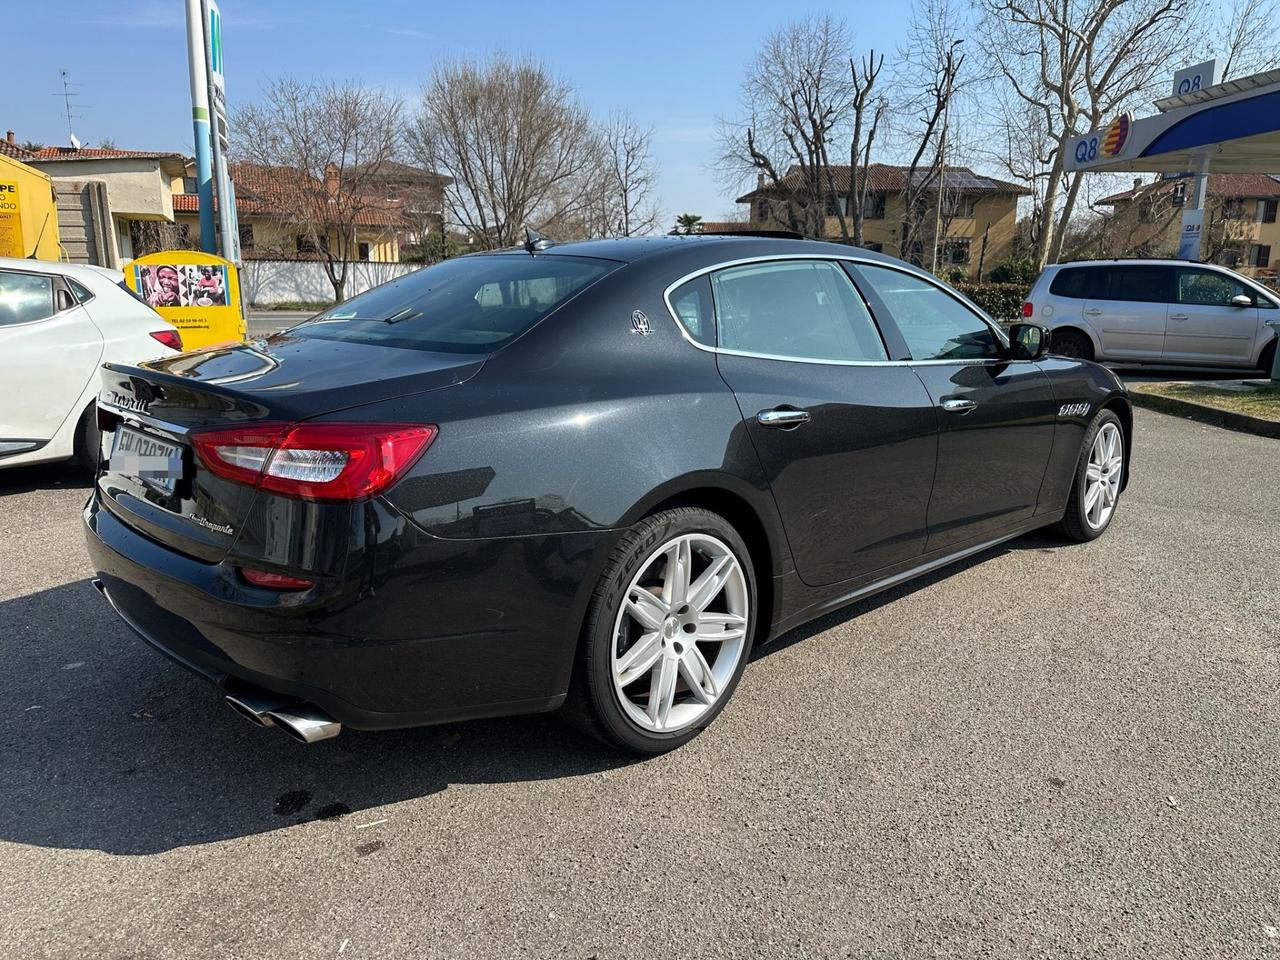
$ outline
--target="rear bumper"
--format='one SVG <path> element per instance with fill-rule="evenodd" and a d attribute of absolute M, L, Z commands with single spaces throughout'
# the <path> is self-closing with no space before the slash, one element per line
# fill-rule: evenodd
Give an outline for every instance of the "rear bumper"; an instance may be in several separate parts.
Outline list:
<path fill-rule="evenodd" d="M 102 506 L 95 493 L 85 508 L 88 548 L 103 593 L 125 622 L 142 638 L 180 664 L 230 692 L 250 687 L 313 703 L 346 726 L 361 729 L 405 727 L 479 717 L 551 711 L 564 701 L 593 564 L 602 533 L 577 533 L 551 537 L 453 541 L 431 537 L 411 526 L 389 549 L 395 561 L 382 565 L 376 577 L 300 593 L 277 593 L 244 585 L 230 563 L 207 563 L 173 551 L 130 528 Z"/>

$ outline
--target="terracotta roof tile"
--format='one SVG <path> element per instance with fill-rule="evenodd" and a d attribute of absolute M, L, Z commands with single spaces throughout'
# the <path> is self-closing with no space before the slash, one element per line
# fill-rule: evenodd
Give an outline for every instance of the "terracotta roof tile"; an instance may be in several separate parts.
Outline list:
<path fill-rule="evenodd" d="M 25 149 L 17 144 L 11 143 L 0 137 L 0 155 L 4 155 L 19 160 L 26 160 L 32 158 L 32 152 Z"/>
<path fill-rule="evenodd" d="M 975 173 L 968 167 L 954 166 L 947 168 L 946 175 L 950 186 L 965 192 L 1029 194 L 1031 190 L 1023 185 Z M 884 164 L 872 164 L 865 170 L 869 188 L 874 191 L 897 192 L 906 190 L 909 167 Z M 830 169 L 837 193 L 851 192 L 852 168 L 847 165 L 832 165 Z M 803 185 L 802 173 L 798 167 L 792 166 L 782 178 L 783 189 L 801 189 Z M 774 189 L 770 184 L 738 197 L 735 202 L 742 203 L 758 199 L 766 199 L 773 195 Z"/>
<path fill-rule="evenodd" d="M 169 159 L 173 158 L 185 159 L 182 154 L 171 151 L 150 151 L 122 150 L 111 148 L 77 148 L 67 146 L 63 147 L 44 147 L 30 154 L 31 159 L 42 161 L 76 160 L 93 159 Z"/>
<path fill-rule="evenodd" d="M 1280 175 L 1258 174 L 1211 174 L 1208 179 L 1207 191 L 1210 195 L 1246 198 L 1280 198 Z M 1137 188 L 1110 195 L 1095 202 L 1095 205 L 1113 205 L 1118 202 L 1128 201 L 1145 194 L 1160 195 L 1172 192 L 1178 182 L 1185 182 L 1186 178 L 1167 180 L 1160 180 L 1144 184 Z"/>

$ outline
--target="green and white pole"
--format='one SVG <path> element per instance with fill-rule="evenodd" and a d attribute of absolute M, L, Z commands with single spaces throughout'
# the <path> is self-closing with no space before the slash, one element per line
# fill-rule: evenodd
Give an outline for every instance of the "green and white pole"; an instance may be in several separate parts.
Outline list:
<path fill-rule="evenodd" d="M 208 72 L 201 0 L 186 0 L 186 21 L 194 138 L 197 189 L 199 199 L 200 245 L 204 252 L 217 253 L 210 138 L 210 116 L 208 94 Z"/>

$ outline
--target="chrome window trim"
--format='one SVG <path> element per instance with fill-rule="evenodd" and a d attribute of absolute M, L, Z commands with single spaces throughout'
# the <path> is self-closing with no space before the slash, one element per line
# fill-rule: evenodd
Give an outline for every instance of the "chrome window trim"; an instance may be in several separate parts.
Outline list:
<path fill-rule="evenodd" d="M 750 264 L 790 260 L 843 262 L 889 269 L 928 283 L 969 310 L 992 330 L 998 342 L 1008 347 L 1008 339 L 996 323 L 986 316 L 983 311 L 956 291 L 950 291 L 929 276 L 894 264 L 853 256 L 803 253 L 765 255 L 724 261 L 689 272 L 668 285 L 663 291 L 663 299 L 669 315 L 682 337 L 695 348 L 709 353 L 799 363 L 848 366 L 885 367 L 952 364 L 972 365 L 1021 362 L 1013 359 L 993 358 L 907 360 L 837 360 L 773 355 L 709 346 L 696 341 L 678 317 L 670 298 L 673 291 L 689 281 L 725 269 Z M 718 316 L 716 322 L 717 340 L 719 335 Z"/>

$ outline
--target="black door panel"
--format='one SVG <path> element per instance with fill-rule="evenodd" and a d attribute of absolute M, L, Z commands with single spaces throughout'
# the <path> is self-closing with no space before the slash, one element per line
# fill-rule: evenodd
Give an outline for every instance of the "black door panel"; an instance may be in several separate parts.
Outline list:
<path fill-rule="evenodd" d="M 919 380 L 907 365 L 847 365 L 795 362 L 722 353 L 717 357 L 721 374 L 735 393 L 747 428 L 770 481 L 801 578 L 810 585 L 824 585 L 855 577 L 922 553 L 927 539 L 926 518 L 937 453 L 937 427 L 931 399 Z M 761 423 L 759 414 L 770 411 L 804 411 L 809 420 L 797 423 Z"/>
<path fill-rule="evenodd" d="M 930 551 L 988 534 L 994 535 L 1034 513 L 1053 441 L 1057 407 L 1049 380 L 1035 363 L 1019 362 L 920 363 L 912 365 L 936 405 L 939 429 L 937 474 L 928 513 Z"/>

